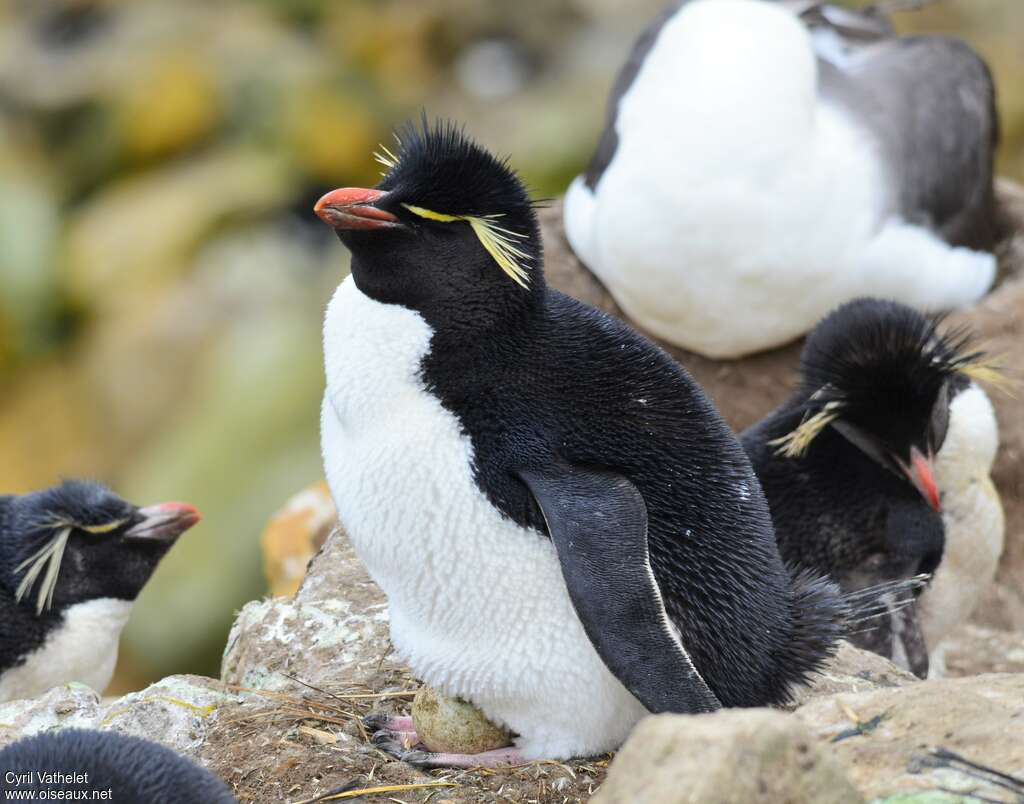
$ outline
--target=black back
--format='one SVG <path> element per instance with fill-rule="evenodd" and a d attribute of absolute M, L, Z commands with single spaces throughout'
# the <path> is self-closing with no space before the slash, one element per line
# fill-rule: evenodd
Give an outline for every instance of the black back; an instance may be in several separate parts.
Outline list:
<path fill-rule="evenodd" d="M 543 285 L 541 246 L 534 212 L 509 185 L 508 168 L 496 162 L 466 178 L 466 171 L 454 167 L 445 149 L 461 154 L 478 146 L 454 139 L 451 126 L 419 133 L 433 142 L 415 146 L 414 153 L 435 152 L 429 188 L 446 187 L 453 204 L 472 198 L 490 199 L 472 207 L 477 214 L 503 214 L 511 229 L 528 234 L 521 247 L 531 255 L 530 287 L 524 290 L 501 272 L 464 223 L 426 225 L 404 215 L 405 230 L 338 232 L 352 250 L 354 283 L 368 296 L 417 310 L 434 329 L 432 345 L 421 366 L 425 386 L 458 418 L 473 444 L 475 481 L 497 509 L 517 523 L 546 532 L 544 517 L 517 471 L 568 464 L 622 474 L 641 492 L 647 508 L 651 563 L 666 606 L 697 669 L 725 706 L 761 705 L 785 700 L 790 686 L 826 658 L 834 640 L 835 598 L 810 582 L 796 589 L 779 556 L 765 500 L 743 449 L 700 388 L 669 355 L 623 323 Z M 403 204 L 438 207 L 441 202 L 422 200 L 416 193 L 427 184 L 402 174 L 417 162 L 401 160 L 380 186 L 390 192 L 378 205 L 402 216 Z M 489 181 L 499 189 L 491 194 L 478 189 Z"/>
<path fill-rule="evenodd" d="M 86 730 L 67 730 L 55 733 L 46 733 L 20 740 L 0 751 L 0 790 L 46 792 L 113 791 L 110 800 L 117 802 L 180 804 L 235 804 L 236 800 L 223 782 L 208 771 L 163 746 L 147 740 L 115 733 Z M 39 774 L 56 773 L 87 773 L 87 782 L 64 781 L 54 782 L 40 780 Z"/>

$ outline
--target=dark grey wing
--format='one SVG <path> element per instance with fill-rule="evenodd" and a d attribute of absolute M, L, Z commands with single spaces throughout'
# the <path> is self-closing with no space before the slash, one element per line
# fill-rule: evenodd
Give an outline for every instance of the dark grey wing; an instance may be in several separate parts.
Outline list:
<path fill-rule="evenodd" d="M 540 506 L 557 553 L 570 598 L 589 638 L 609 670 L 651 712 L 699 713 L 717 710 L 722 706 L 700 675 L 671 626 L 648 557 L 646 504 L 636 487 L 625 477 L 609 472 L 557 466 L 546 470 L 524 470 L 518 473 Z"/>
<path fill-rule="evenodd" d="M 594 190 L 612 159 L 618 146 L 618 137 L 616 126 L 620 102 L 622 98 L 632 85 L 663 27 L 688 0 L 673 0 L 651 23 L 638 38 L 626 62 L 620 70 L 614 83 L 609 97 L 605 120 L 605 124 L 594 155 L 584 175 L 584 183 L 590 190 Z"/>
<path fill-rule="evenodd" d="M 910 223 L 930 228 L 951 244 L 990 250 L 996 238 L 993 179 L 993 163 L 999 132 L 993 81 L 985 62 L 962 40 L 940 36 L 892 38 L 860 50 L 848 64 L 840 66 L 820 61 L 820 95 L 845 107 L 874 134 L 880 144 L 889 173 L 894 177 L 893 210 Z"/>

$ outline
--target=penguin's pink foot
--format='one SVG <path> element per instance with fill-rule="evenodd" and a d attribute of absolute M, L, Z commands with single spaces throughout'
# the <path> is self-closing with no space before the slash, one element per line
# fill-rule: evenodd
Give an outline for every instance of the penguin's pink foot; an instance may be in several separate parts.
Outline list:
<path fill-rule="evenodd" d="M 505 767 L 526 764 L 526 761 L 515 747 L 500 748 L 476 754 L 442 753 L 431 752 L 421 748 L 409 747 L 404 737 L 408 732 L 382 732 L 374 734 L 373 741 L 376 747 L 388 754 L 419 769 L 450 768 L 490 768 Z"/>
<path fill-rule="evenodd" d="M 363 718 L 363 724 L 372 734 L 372 741 L 376 747 L 393 757 L 421 769 L 438 768 L 458 768 L 499 767 L 526 764 L 525 760 L 515 747 L 502 748 L 476 754 L 464 754 L 431 752 L 420 746 L 413 719 L 407 716 L 393 716 L 372 714 Z"/>
<path fill-rule="evenodd" d="M 381 731 L 406 732 L 415 732 L 415 726 L 412 716 L 392 716 L 381 714 L 372 714 L 363 718 L 363 723 L 367 730 L 373 733 Z"/>

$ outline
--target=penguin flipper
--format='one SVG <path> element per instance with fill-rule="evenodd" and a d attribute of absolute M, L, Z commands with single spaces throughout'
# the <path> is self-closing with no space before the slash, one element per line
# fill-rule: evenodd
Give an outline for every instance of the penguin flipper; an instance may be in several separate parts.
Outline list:
<path fill-rule="evenodd" d="M 697 670 L 671 625 L 649 561 L 646 505 L 640 492 L 627 478 L 612 472 L 563 466 L 542 470 L 522 470 L 517 474 L 525 482 L 542 511 L 557 554 L 572 603 L 592 644 L 609 670 L 650 712 L 698 713 L 718 710 L 722 706 Z"/>

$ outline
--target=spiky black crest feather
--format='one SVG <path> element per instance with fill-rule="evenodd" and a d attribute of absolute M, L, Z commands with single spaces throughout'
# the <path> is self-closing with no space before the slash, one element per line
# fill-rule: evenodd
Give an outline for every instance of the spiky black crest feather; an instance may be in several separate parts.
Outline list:
<path fill-rule="evenodd" d="M 498 159 L 466 134 L 463 127 L 451 121 L 438 120 L 432 126 L 424 115 L 419 124 L 408 122 L 395 133 L 396 149 L 378 154 L 378 158 L 388 169 L 377 188 L 395 193 L 417 205 L 445 215 L 483 217 L 499 215 L 505 219 L 502 225 L 526 235 L 534 234 L 537 226 L 534 206 L 522 181 L 507 159 Z"/>
<path fill-rule="evenodd" d="M 958 327 L 942 333 L 937 329 L 941 319 L 932 319 L 903 304 L 871 298 L 861 298 L 842 305 L 824 319 L 809 336 L 801 358 L 802 390 L 808 396 L 805 404 L 809 417 L 819 413 L 828 405 L 845 420 L 873 424 L 875 432 L 908 432 L 909 423 L 926 422 L 942 386 L 982 362 L 984 353 L 971 350 L 969 330 Z"/>
<path fill-rule="evenodd" d="M 964 328 L 956 328 L 944 333 L 939 332 L 937 326 L 942 319 L 932 319 L 903 304 L 871 298 L 861 298 L 842 305 L 822 320 L 809 337 L 801 358 L 804 387 L 810 392 L 823 388 L 835 389 L 846 404 L 855 404 L 858 396 L 885 388 L 937 389 L 942 382 L 983 357 L 981 351 L 969 351 L 970 333 Z"/>

